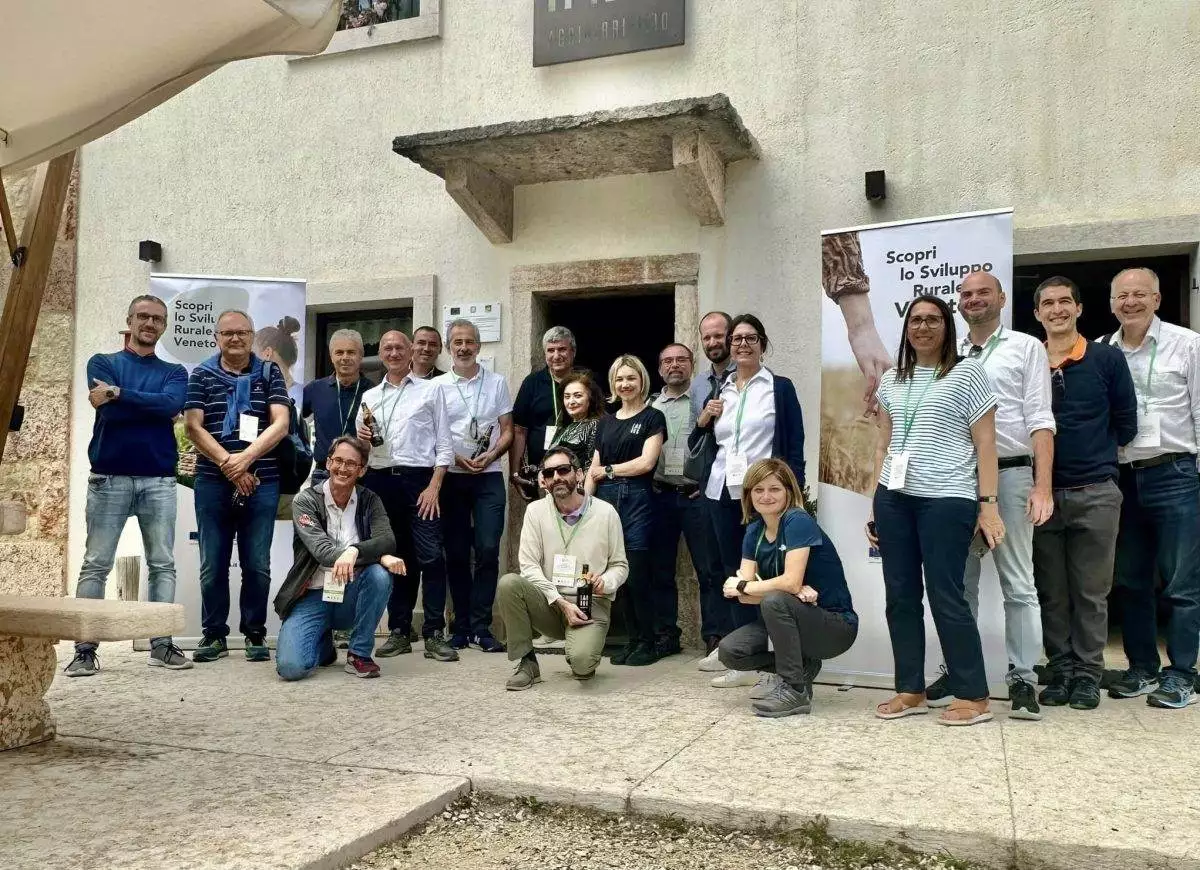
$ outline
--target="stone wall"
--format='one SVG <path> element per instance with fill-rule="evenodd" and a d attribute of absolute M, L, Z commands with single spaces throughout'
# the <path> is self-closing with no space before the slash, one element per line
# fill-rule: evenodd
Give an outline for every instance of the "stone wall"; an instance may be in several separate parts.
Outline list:
<path fill-rule="evenodd" d="M 77 167 L 64 205 L 58 238 L 19 401 L 26 408 L 22 431 L 9 434 L 0 468 L 0 593 L 21 593 L 35 595 L 63 595 L 66 590 L 66 564 L 68 493 L 67 480 L 71 446 L 70 419 L 74 369 L 73 360 L 77 225 L 79 176 Z M 35 170 L 6 175 L 4 180 L 18 233 L 21 229 Z M 11 268 L 6 248 L 0 261 L 0 301 L 7 292 Z"/>

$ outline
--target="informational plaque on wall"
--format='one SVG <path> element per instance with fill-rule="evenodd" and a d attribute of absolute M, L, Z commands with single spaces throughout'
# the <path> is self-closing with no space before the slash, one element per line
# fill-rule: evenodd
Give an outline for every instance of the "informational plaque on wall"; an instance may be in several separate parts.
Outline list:
<path fill-rule="evenodd" d="M 685 0 L 535 0 L 533 63 L 535 67 L 681 45 L 685 42 Z"/>
<path fill-rule="evenodd" d="M 445 341 L 449 340 L 448 330 L 450 323 L 457 319 L 469 320 L 479 331 L 479 339 L 481 343 L 501 341 L 501 302 L 470 302 L 443 306 L 443 334 Z"/>

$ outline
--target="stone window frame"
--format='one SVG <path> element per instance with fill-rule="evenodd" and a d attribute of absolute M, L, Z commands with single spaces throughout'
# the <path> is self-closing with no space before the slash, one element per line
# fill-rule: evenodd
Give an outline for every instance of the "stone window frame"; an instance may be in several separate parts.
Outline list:
<path fill-rule="evenodd" d="M 412 42 L 440 37 L 441 0 L 421 0 L 419 15 L 412 18 L 335 32 L 327 48 L 321 54 L 288 58 L 289 62 L 296 62 L 399 43 Z"/>

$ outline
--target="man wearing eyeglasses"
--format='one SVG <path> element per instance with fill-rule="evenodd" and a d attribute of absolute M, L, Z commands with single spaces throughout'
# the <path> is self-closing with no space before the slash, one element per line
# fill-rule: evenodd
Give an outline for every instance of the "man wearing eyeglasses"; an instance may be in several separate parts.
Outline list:
<path fill-rule="evenodd" d="M 137 516 L 149 572 L 150 601 L 173 603 L 176 581 L 173 551 L 176 510 L 175 468 L 178 456 L 172 421 L 184 406 L 188 378 L 184 366 L 161 361 L 154 352 L 167 324 L 167 306 L 159 298 L 145 294 L 132 300 L 127 313 L 128 335 L 124 349 L 114 354 L 96 354 L 87 362 L 88 401 L 97 412 L 88 451 L 91 468 L 88 481 L 86 506 L 87 538 L 76 593 L 77 598 L 102 599 L 122 531 L 130 516 Z M 149 665 L 174 670 L 186 669 L 192 666 L 170 637 L 152 638 Z M 65 673 L 71 677 L 94 675 L 99 669 L 95 642 L 79 641 Z"/>
<path fill-rule="evenodd" d="M 1055 509 L 1048 520 L 1034 529 L 1033 560 L 1041 608 L 1043 640 L 1048 660 L 1048 684 L 1037 698 L 1041 704 L 1086 710 L 1098 707 L 1108 629 L 1108 605 L 1122 497 L 1117 484 L 1117 447 L 1133 440 L 1138 426 L 1134 385 L 1122 354 L 1105 343 L 1088 343 L 1076 330 L 1082 308 L 1078 286 L 1068 279 L 1056 276 L 1044 281 L 1034 292 L 1035 316 L 1047 333 L 1046 349 L 1051 370 L 1051 396 L 1056 425 L 1052 482 Z"/>
<path fill-rule="evenodd" d="M 582 494 L 583 475 L 576 452 L 564 447 L 552 447 L 543 456 L 540 469 L 540 487 L 552 496 L 531 502 L 525 513 L 519 547 L 520 574 L 508 574 L 500 579 L 497 602 L 505 626 L 508 657 L 518 665 L 505 686 L 510 691 L 526 690 L 542 680 L 533 645 L 535 631 L 554 639 L 565 639 L 565 657 L 572 676 L 579 681 L 591 679 L 600 660 L 608 630 L 612 599 L 629 574 L 621 524 L 615 508 L 602 500 Z M 590 617 L 579 608 L 580 586 L 591 586 Z"/>
<path fill-rule="evenodd" d="M 447 340 L 453 360 L 452 371 L 434 379 L 443 388 L 455 456 L 445 481 L 444 526 L 447 577 L 454 607 L 450 646 L 459 649 L 474 645 L 486 652 L 504 652 L 504 647 L 492 636 L 493 607 L 498 577 L 500 543 L 504 528 L 506 489 L 500 460 L 512 442 L 512 405 L 506 379 L 481 367 L 477 361 L 480 343 L 478 328 L 468 319 L 456 319 L 448 325 Z"/>
<path fill-rule="evenodd" d="M 1137 436 L 1120 450 L 1120 487 L 1124 497 L 1117 547 L 1117 586 L 1122 615 L 1123 645 L 1130 667 L 1108 691 L 1113 698 L 1131 698 L 1146 695 L 1149 706 L 1178 710 L 1200 700 L 1194 689 L 1200 632 L 1200 475 L 1196 469 L 1200 438 L 1200 334 L 1160 319 L 1156 314 L 1161 301 L 1158 275 L 1143 267 L 1120 271 L 1111 281 L 1111 309 L 1121 326 L 1107 341 L 1125 355 L 1137 394 Z M 1161 671 L 1158 646 L 1156 585 L 1160 575 L 1164 584 L 1162 597 L 1170 612 L 1166 632 L 1167 667 Z"/>

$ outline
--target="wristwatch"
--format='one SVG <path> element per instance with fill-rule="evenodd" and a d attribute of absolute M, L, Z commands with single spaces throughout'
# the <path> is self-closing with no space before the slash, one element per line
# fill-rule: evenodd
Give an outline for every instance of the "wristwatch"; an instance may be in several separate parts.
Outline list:
<path fill-rule="evenodd" d="M 982 504 L 993 504 L 998 503 L 998 497 L 994 495 L 990 496 L 978 496 L 978 502 Z"/>
<path fill-rule="evenodd" d="M 736 583 L 736 588 L 739 594 L 745 594 L 745 589 L 749 581 L 744 579 Z"/>
<path fill-rule="evenodd" d="M 605 466 L 604 469 L 607 478 L 610 480 L 614 479 L 615 477 L 613 466 L 611 464 Z"/>

